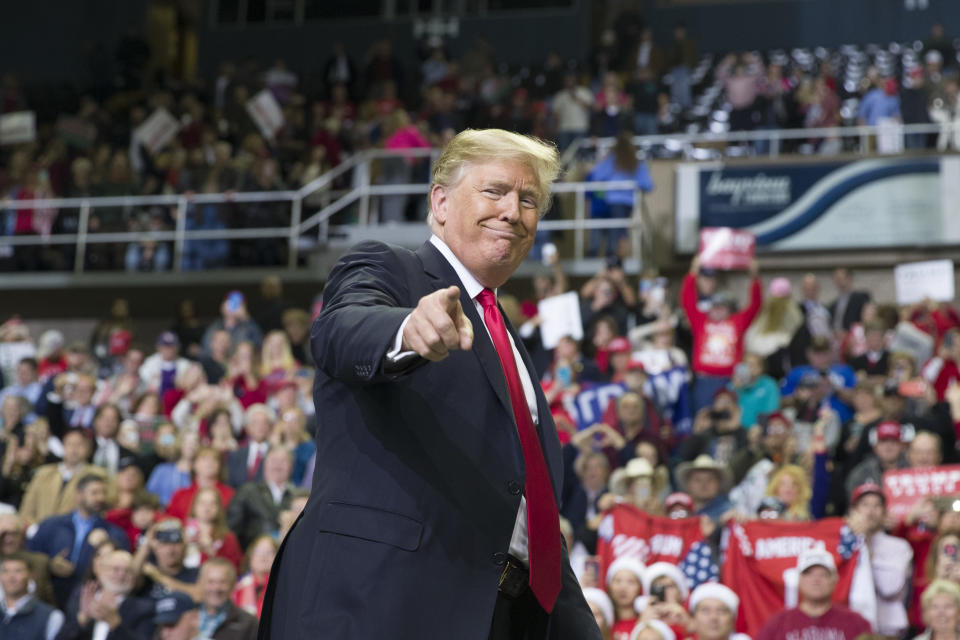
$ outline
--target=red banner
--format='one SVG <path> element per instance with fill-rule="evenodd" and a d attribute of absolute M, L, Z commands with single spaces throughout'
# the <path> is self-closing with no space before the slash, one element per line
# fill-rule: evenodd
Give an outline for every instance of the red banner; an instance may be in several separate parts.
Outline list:
<path fill-rule="evenodd" d="M 737 627 L 739 631 L 755 637 L 770 616 L 786 608 L 797 606 L 797 558 L 803 550 L 820 544 L 833 555 L 838 569 L 839 579 L 834 595 L 835 602 L 846 605 L 857 562 L 859 547 L 857 540 L 841 518 L 830 518 L 812 522 L 793 522 L 758 520 L 729 526 L 730 537 L 723 572 L 723 583 L 737 592 L 742 602 L 750 606 L 741 606 Z"/>
<path fill-rule="evenodd" d="M 756 241 L 755 236 L 751 233 L 724 227 L 710 227 L 701 229 L 699 252 L 701 266 L 724 270 L 748 269 L 754 257 Z"/>
<path fill-rule="evenodd" d="M 925 497 L 960 495 L 960 465 L 949 465 L 922 469 L 904 469 L 885 472 L 883 476 L 883 487 L 889 514 L 902 521 L 913 506 Z"/>
<path fill-rule="evenodd" d="M 598 530 L 599 583 L 604 585 L 606 569 L 613 561 L 622 556 L 635 557 L 647 565 L 662 561 L 677 565 L 687 578 L 688 584 L 691 589 L 701 583 L 718 579 L 718 569 L 711 555 L 709 545 L 704 542 L 699 518 L 673 519 L 651 515 L 631 505 L 620 504 L 607 511 Z"/>

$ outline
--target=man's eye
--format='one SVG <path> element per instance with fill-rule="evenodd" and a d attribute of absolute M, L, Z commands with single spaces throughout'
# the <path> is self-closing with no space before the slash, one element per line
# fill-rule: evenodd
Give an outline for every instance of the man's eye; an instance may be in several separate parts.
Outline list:
<path fill-rule="evenodd" d="M 534 208 L 538 205 L 537 204 L 536 200 L 532 198 L 523 198 L 522 201 L 525 207 Z"/>

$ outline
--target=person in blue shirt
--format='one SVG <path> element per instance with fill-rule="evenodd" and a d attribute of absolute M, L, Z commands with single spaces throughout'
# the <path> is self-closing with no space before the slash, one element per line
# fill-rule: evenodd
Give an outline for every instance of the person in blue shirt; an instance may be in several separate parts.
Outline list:
<path fill-rule="evenodd" d="M 882 87 L 878 85 L 866 93 L 860 103 L 857 116 L 860 125 L 876 126 L 880 118 L 890 118 L 901 119 L 900 101 L 896 79 L 888 78 L 884 82 Z"/>
<path fill-rule="evenodd" d="M 106 483 L 101 475 L 89 474 L 79 478 L 77 485 L 77 508 L 69 514 L 51 516 L 40 523 L 36 533 L 27 543 L 28 551 L 41 552 L 51 557 L 49 568 L 56 601 L 61 608 L 65 606 L 70 594 L 83 578 L 93 559 L 95 548 L 100 542 L 109 538 L 121 549 L 129 551 L 130 545 L 126 532 L 102 518 L 106 507 Z"/>
<path fill-rule="evenodd" d="M 626 131 L 618 135 L 612 151 L 597 164 L 586 176 L 587 182 L 634 181 L 639 189 L 644 192 L 650 192 L 654 185 L 647 167 L 637 156 L 637 150 L 633 144 L 630 132 Z M 613 190 L 602 192 L 592 192 L 591 217 L 595 219 L 602 218 L 631 218 L 634 205 L 634 190 Z M 615 229 L 596 229 L 592 231 L 589 250 L 590 255 L 599 255 L 601 238 L 606 235 L 605 252 L 616 255 L 618 245 L 621 239 L 627 236 L 626 228 Z"/>
<path fill-rule="evenodd" d="M 823 398 L 822 402 L 838 414 L 841 424 L 847 421 L 854 415 L 851 405 L 854 388 L 856 384 L 856 375 L 852 368 L 844 364 L 833 363 L 834 356 L 829 339 L 824 336 L 816 336 L 806 352 L 809 364 L 795 367 L 788 373 L 781 387 L 781 393 L 784 398 L 791 397 L 802 383 L 809 386 L 813 377 L 819 377 L 820 385 L 818 396 Z"/>

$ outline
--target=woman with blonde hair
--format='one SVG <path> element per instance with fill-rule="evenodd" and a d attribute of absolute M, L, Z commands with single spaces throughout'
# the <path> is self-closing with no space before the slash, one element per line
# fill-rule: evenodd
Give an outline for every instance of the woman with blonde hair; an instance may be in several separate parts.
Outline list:
<path fill-rule="evenodd" d="M 278 329 L 268 333 L 263 342 L 261 350 L 261 358 L 260 373 L 261 379 L 271 386 L 275 386 L 284 379 L 293 376 L 298 368 L 298 364 L 293 356 L 289 340 L 286 334 Z"/>
<path fill-rule="evenodd" d="M 244 562 L 247 572 L 238 581 L 232 592 L 231 598 L 234 604 L 253 615 L 260 616 L 267 584 L 274 558 L 278 549 L 278 542 L 269 535 L 262 535 L 254 540 L 248 547 Z"/>
<path fill-rule="evenodd" d="M 942 579 L 936 579 L 924 591 L 921 599 L 923 620 L 927 628 L 925 632 L 915 637 L 914 640 L 957 640 L 960 636 L 958 629 L 960 625 L 960 587 L 953 581 Z"/>
<path fill-rule="evenodd" d="M 227 372 L 225 377 L 229 382 L 235 395 L 241 404 L 244 410 L 254 404 L 266 402 L 267 394 L 267 388 L 260 376 L 260 368 L 257 363 L 258 355 L 255 345 L 251 342 L 245 341 L 237 344 L 229 361 Z"/>
<path fill-rule="evenodd" d="M 808 473 L 800 465 L 785 465 L 772 474 L 767 486 L 766 495 L 776 498 L 782 502 L 786 508 L 780 519 L 798 521 L 811 520 L 810 501 L 812 494 Z"/>

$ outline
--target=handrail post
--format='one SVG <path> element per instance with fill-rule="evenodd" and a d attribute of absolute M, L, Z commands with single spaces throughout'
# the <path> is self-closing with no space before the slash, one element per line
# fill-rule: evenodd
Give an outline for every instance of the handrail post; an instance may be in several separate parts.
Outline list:
<path fill-rule="evenodd" d="M 579 184 L 575 192 L 575 216 L 576 224 L 574 240 L 574 255 L 577 260 L 582 260 L 584 257 L 584 234 L 585 230 L 583 225 L 585 217 L 585 190 L 582 184 Z"/>
<path fill-rule="evenodd" d="M 177 202 L 177 211 L 174 246 L 174 256 L 173 269 L 176 273 L 182 271 L 182 259 L 185 240 L 187 205 L 188 201 L 186 196 L 180 196 Z"/>
<path fill-rule="evenodd" d="M 361 191 L 359 207 L 359 224 L 365 226 L 369 224 L 369 218 L 371 174 L 370 167 L 371 159 L 367 154 L 357 167 L 360 172 L 359 180 Z"/>
<path fill-rule="evenodd" d="M 74 264 L 73 269 L 75 273 L 82 273 L 84 269 L 86 248 L 86 242 L 88 231 L 89 218 L 91 209 L 89 200 L 84 199 L 80 206 L 77 241 Z"/>
<path fill-rule="evenodd" d="M 295 270 L 297 266 L 297 248 L 302 211 L 302 198 L 299 196 L 293 199 L 291 209 L 291 222 L 289 239 L 288 262 L 288 269 Z"/>
<path fill-rule="evenodd" d="M 639 271 L 642 271 L 643 266 L 644 253 L 640 235 L 645 233 L 642 222 L 642 203 L 643 193 L 638 189 L 634 189 L 634 205 L 631 212 L 631 222 L 628 230 L 631 242 L 631 250 L 633 254 L 637 259 L 640 266 Z"/>

